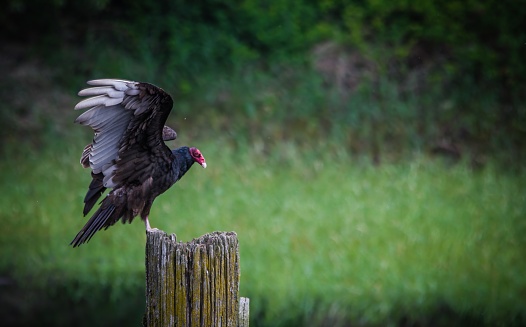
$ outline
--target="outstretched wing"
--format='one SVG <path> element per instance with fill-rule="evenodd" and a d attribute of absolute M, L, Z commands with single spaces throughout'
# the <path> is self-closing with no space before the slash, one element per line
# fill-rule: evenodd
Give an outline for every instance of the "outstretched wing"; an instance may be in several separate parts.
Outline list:
<path fill-rule="evenodd" d="M 87 145 L 86 145 L 82 152 L 80 162 L 83 167 L 86 168 L 90 167 L 89 158 L 90 153 L 92 149 L 92 145 L 91 143 Z M 167 126 L 164 126 L 163 129 L 162 133 L 162 137 L 163 141 L 169 141 L 174 140 L 177 138 L 177 134 L 174 130 Z"/>
<path fill-rule="evenodd" d="M 95 134 L 90 150 L 86 147 L 84 152 L 88 154 L 89 166 L 94 174 L 103 174 L 103 187 L 112 188 L 128 184 L 136 185 L 141 184 L 150 177 L 159 161 L 170 162 L 173 158 L 173 154 L 163 141 L 163 128 L 173 104 L 172 98 L 163 90 L 151 84 L 131 81 L 110 79 L 90 80 L 88 85 L 95 86 L 80 91 L 79 96 L 90 96 L 76 105 L 74 109 L 89 109 L 77 118 L 75 122 L 92 127 Z"/>

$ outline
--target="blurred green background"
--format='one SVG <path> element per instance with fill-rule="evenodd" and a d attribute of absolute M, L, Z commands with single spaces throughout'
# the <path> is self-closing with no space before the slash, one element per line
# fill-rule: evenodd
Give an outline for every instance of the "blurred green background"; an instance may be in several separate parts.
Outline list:
<path fill-rule="evenodd" d="M 77 163 L 83 148 L 92 138 L 91 130 L 74 124 L 77 93 L 90 78 L 118 78 L 149 82 L 168 90 L 176 102 L 168 123 L 179 135 L 169 146 L 196 145 L 207 159 L 208 169 L 193 168 L 179 183 L 155 201 L 150 218 L 151 224 L 186 241 L 215 230 L 237 231 L 241 250 L 241 294 L 251 299 L 251 326 L 526 326 L 526 163 L 526 7 L 513 0 L 487 1 L 286 0 L 280 1 L 129 1 L 6 0 L 0 13 L 1 42 L 0 119 L 0 313 L 3 326 L 53 325 L 58 326 L 140 326 L 144 309 L 144 225 L 139 222 L 98 232 L 89 243 L 73 250 L 68 244 L 88 218 L 82 218 L 82 201 L 91 175 Z"/>

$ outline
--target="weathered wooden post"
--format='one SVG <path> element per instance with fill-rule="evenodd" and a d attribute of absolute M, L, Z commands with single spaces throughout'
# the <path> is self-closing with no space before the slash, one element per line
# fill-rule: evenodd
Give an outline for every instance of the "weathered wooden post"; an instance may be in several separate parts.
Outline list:
<path fill-rule="evenodd" d="M 168 235 L 162 231 L 156 229 L 147 232 L 146 255 L 146 311 L 143 324 L 148 327 L 183 326 L 217 326 L 248 327 L 248 299 L 239 297 L 239 253 L 237 235 L 233 232 L 216 232 L 210 233 L 186 243 L 177 242 L 175 234 Z"/>

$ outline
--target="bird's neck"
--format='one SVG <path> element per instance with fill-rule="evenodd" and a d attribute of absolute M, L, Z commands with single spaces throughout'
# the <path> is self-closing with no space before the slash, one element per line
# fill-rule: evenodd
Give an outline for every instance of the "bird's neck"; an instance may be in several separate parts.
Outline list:
<path fill-rule="evenodd" d="M 172 163 L 172 169 L 176 174 L 176 179 L 179 180 L 191 167 L 195 161 L 190 155 L 189 150 L 188 152 L 188 147 L 182 147 L 171 151 L 175 157 Z"/>

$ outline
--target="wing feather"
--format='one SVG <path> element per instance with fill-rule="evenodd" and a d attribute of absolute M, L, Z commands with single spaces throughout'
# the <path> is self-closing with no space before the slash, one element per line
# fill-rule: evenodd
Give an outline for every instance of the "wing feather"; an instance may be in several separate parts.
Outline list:
<path fill-rule="evenodd" d="M 100 95 L 98 96 L 92 97 L 82 101 L 77 104 L 74 109 L 77 110 L 83 109 L 90 108 L 100 105 L 105 105 L 105 102 L 109 99 L 110 99 L 108 96 L 104 95 Z"/>
<path fill-rule="evenodd" d="M 106 86 L 102 87 L 97 87 L 85 89 L 81 90 L 78 94 L 80 96 L 95 96 L 99 95 L 104 94 L 112 98 L 123 98 L 125 94 L 125 92 L 123 91 L 119 91 L 112 87 Z"/>
<path fill-rule="evenodd" d="M 82 153 L 80 161 L 81 165 L 85 168 L 88 168 L 89 166 L 89 154 L 91 153 L 92 145 L 93 144 L 90 144 L 86 145 Z"/>
<path fill-rule="evenodd" d="M 126 91 L 125 89 L 125 94 L 130 96 L 134 96 L 139 94 L 140 92 L 140 90 L 136 89 L 127 89 Z"/>
<path fill-rule="evenodd" d="M 89 85 L 98 86 L 96 85 L 105 86 L 111 86 L 117 90 L 120 91 L 124 91 L 128 89 L 130 87 L 129 84 L 133 84 L 137 82 L 134 82 L 126 80 L 108 79 L 99 79 L 95 80 L 91 80 L 86 83 Z"/>

